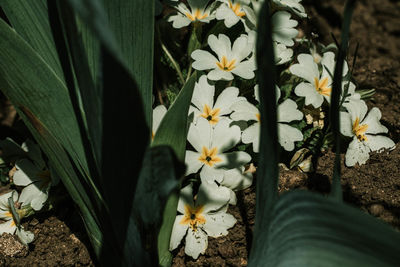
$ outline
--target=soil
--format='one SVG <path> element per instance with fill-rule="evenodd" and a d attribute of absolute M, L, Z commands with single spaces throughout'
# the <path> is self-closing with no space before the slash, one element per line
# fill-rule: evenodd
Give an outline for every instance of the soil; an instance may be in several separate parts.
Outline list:
<path fill-rule="evenodd" d="M 400 2 L 388 0 L 358 0 L 354 11 L 351 29 L 350 51 L 354 51 L 357 41 L 359 45 L 356 65 L 353 75 L 360 89 L 375 89 L 376 93 L 368 105 L 378 107 L 382 113 L 382 122 L 389 130 L 389 135 L 396 144 L 396 148 L 392 152 L 374 153 L 365 165 L 348 168 L 342 165 L 342 182 L 345 201 L 400 229 L 400 104 L 400 33 Z M 0 235 L 0 266 L 94 266 L 94 258 L 81 220 L 71 203 L 61 208 L 44 213 L 25 223 L 25 228 L 35 233 L 35 239 L 28 249 L 9 235 Z M 237 194 L 238 206 L 230 206 L 229 211 L 237 220 L 237 224 L 230 230 L 228 235 L 217 239 L 210 237 L 206 253 L 195 260 L 185 255 L 183 244 L 174 251 L 173 266 L 246 266 L 250 247 L 255 216 L 255 185 Z M 309 17 L 305 30 L 319 34 L 318 39 L 325 44 L 333 42 L 331 32 L 339 41 L 340 37 L 340 23 L 342 16 L 344 1 L 332 0 L 316 1 L 303 1 Z M 331 176 L 334 154 L 328 151 L 319 158 L 314 174 L 308 175 L 298 172 L 281 169 L 279 189 L 281 192 L 298 188 L 305 188 L 323 193 L 329 192 L 330 186 L 329 177 Z M 348 62 L 352 61 L 351 54 Z"/>

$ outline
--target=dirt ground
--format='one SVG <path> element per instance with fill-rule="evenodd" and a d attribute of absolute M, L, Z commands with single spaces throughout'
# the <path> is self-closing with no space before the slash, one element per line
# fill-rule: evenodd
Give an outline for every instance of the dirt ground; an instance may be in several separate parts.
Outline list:
<path fill-rule="evenodd" d="M 342 183 L 346 201 L 400 229 L 400 68 L 400 2 L 387 0 L 366 0 L 357 2 L 351 29 L 350 51 L 354 51 L 355 43 L 360 43 L 354 76 L 360 89 L 377 89 L 373 100 L 369 101 L 368 105 L 378 107 L 382 112 L 382 122 L 389 130 L 389 135 L 396 144 L 396 148 L 389 153 L 373 154 L 366 165 L 349 168 L 342 166 Z M 36 238 L 28 249 L 18 245 L 13 237 L 6 235 L 0 236 L 0 266 L 94 266 L 94 258 L 81 220 L 71 204 L 66 204 L 25 223 L 26 228 L 35 233 Z M 253 187 L 238 193 L 238 205 L 229 207 L 229 212 L 235 216 L 238 222 L 229 232 L 227 236 L 216 239 L 210 237 L 207 252 L 196 260 L 186 256 L 182 245 L 174 251 L 173 266 L 246 266 L 251 241 L 255 215 L 255 188 Z M 319 40 L 326 44 L 332 42 L 331 31 L 339 40 L 341 15 L 345 1 L 330 0 L 316 1 L 303 1 L 307 9 L 309 30 L 319 34 Z M 303 188 L 324 193 L 329 191 L 329 183 L 334 155 L 329 151 L 319 158 L 315 173 L 309 176 L 293 171 L 281 171 L 280 191 Z M 6 244 L 12 244 L 13 249 L 7 249 Z"/>

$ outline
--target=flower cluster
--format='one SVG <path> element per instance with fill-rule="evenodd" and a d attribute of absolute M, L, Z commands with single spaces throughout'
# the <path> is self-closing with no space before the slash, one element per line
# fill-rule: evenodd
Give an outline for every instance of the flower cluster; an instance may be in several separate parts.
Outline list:
<path fill-rule="evenodd" d="M 57 175 L 55 175 L 51 168 L 48 168 L 43 158 L 39 146 L 28 139 L 20 146 L 12 140 L 8 138 L 0 142 L 0 147 L 3 153 L 2 157 L 13 166 L 9 173 L 11 185 L 16 187 L 20 194 L 15 189 L 9 192 L 0 196 L 0 209 L 1 213 L 0 217 L 3 221 L 0 225 L 0 233 L 17 233 L 21 241 L 26 244 L 33 240 L 33 234 L 23 230 L 23 228 L 19 223 L 20 219 L 26 217 L 43 208 L 47 201 L 51 185 L 57 183 Z M 13 199 L 10 203 L 9 199 Z M 14 207 L 10 207 L 11 203 Z"/>
<path fill-rule="evenodd" d="M 189 72 L 194 69 L 202 74 L 195 85 L 188 116 L 191 120 L 187 135 L 186 168 L 187 181 L 181 191 L 177 214 L 171 237 L 170 250 L 176 249 L 186 235 L 185 253 L 195 259 L 207 249 L 208 236 L 215 237 L 226 235 L 235 222 L 235 218 L 227 213 L 229 205 L 236 205 L 236 192 L 252 185 L 255 159 L 259 151 L 260 133 L 259 91 L 257 80 L 255 45 L 258 25 L 263 22 L 258 20 L 261 7 L 266 0 L 188 0 L 186 4 L 176 0 L 171 4 L 178 11 L 167 19 L 175 29 L 190 26 L 199 43 L 189 56 Z M 332 146 L 330 127 L 326 115 L 329 111 L 337 49 L 335 45 L 324 46 L 304 37 L 298 39 L 298 20 L 308 17 L 300 0 L 270 0 L 270 19 L 272 26 L 272 36 L 276 65 L 280 65 L 276 91 L 278 141 L 291 167 L 305 172 L 312 171 L 312 157 L 321 151 Z M 341 133 L 350 141 L 345 157 L 347 166 L 366 163 L 370 152 L 394 147 L 393 141 L 379 134 L 389 132 L 380 122 L 381 114 L 377 108 L 373 108 L 367 114 L 366 94 L 356 88 L 349 66 L 344 62 L 341 96 Z M 153 136 L 167 110 L 164 105 L 155 107 L 153 114 Z M 207 34 L 201 31 L 212 28 Z"/>

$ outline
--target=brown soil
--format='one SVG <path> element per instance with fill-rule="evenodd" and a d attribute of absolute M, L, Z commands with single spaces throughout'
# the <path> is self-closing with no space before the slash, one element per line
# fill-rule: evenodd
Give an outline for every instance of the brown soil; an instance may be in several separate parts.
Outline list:
<path fill-rule="evenodd" d="M 389 128 L 390 136 L 398 147 L 389 153 L 374 153 L 366 165 L 349 168 L 342 166 L 342 182 L 346 201 L 400 229 L 400 104 L 400 25 L 400 2 L 386 0 L 360 1 L 356 4 L 351 30 L 350 52 L 354 50 L 356 42 L 360 44 L 354 76 L 360 89 L 376 88 L 374 99 L 369 102 L 369 106 L 377 106 L 382 112 L 382 122 Z M 91 255 L 86 247 L 90 248 L 83 226 L 78 214 L 69 206 L 71 210 L 58 210 L 45 213 L 25 223 L 26 228 L 35 233 L 35 241 L 29 246 L 29 250 L 19 244 L 12 236 L 4 235 L 0 237 L 0 266 L 94 266 Z M 216 239 L 210 237 L 207 252 L 196 260 L 184 255 L 183 244 L 174 251 L 173 266 L 246 266 L 250 247 L 255 215 L 255 190 L 254 185 L 248 189 L 238 193 L 238 205 L 229 207 L 229 212 L 235 216 L 238 221 L 227 236 Z M 332 42 L 331 31 L 339 40 L 340 26 L 344 1 L 330 0 L 316 1 L 304 1 L 310 18 L 311 31 L 319 34 L 319 39 L 326 44 Z M 292 171 L 281 171 L 280 191 L 298 188 L 306 188 L 321 192 L 328 192 L 334 154 L 328 150 L 318 161 L 315 174 L 308 176 Z"/>

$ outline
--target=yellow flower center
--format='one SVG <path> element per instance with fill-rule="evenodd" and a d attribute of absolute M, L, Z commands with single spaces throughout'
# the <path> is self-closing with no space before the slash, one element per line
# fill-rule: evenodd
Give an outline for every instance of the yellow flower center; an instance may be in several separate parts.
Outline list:
<path fill-rule="evenodd" d="M 191 230 L 196 231 L 199 224 L 203 224 L 207 221 L 206 220 L 202 213 L 204 208 L 203 206 L 195 207 L 193 207 L 189 205 L 185 205 L 184 210 L 185 208 L 185 213 L 183 218 L 182 219 L 179 223 L 183 225 L 188 225 L 193 229 Z"/>
<path fill-rule="evenodd" d="M 257 113 L 256 115 L 258 122 L 261 122 L 261 118 L 260 113 Z"/>
<path fill-rule="evenodd" d="M 325 96 L 330 96 L 332 88 L 328 87 L 328 79 L 326 76 L 324 79 L 320 80 L 319 79 L 315 77 L 314 79 L 315 85 L 315 87 L 318 93 Z"/>
<path fill-rule="evenodd" d="M 230 61 L 229 62 L 225 56 L 223 56 L 220 62 L 216 62 L 216 64 L 221 70 L 226 71 L 231 71 L 235 68 L 235 64 L 236 60 L 234 59 L 233 59 Z"/>
<path fill-rule="evenodd" d="M 353 132 L 357 137 L 359 141 L 367 141 L 367 137 L 365 135 L 366 130 L 368 129 L 368 125 L 366 124 L 364 124 L 360 125 L 359 122 L 360 122 L 359 117 L 356 117 L 356 119 L 353 124 Z"/>
<path fill-rule="evenodd" d="M 207 119 L 208 120 L 210 124 L 216 124 L 219 120 L 219 116 L 218 116 L 220 112 L 220 108 L 212 109 L 206 104 L 205 104 L 203 109 L 203 113 L 201 115 L 202 117 Z"/>
<path fill-rule="evenodd" d="M 222 159 L 216 156 L 218 151 L 217 147 L 214 147 L 211 149 L 210 150 L 203 146 L 201 156 L 197 159 L 203 163 L 211 167 L 216 163 L 221 162 L 222 160 Z"/>
<path fill-rule="evenodd" d="M 245 16 L 245 12 L 243 11 L 241 11 L 241 7 L 239 3 L 232 4 L 231 0 L 230 2 L 229 0 L 229 6 L 232 10 L 238 17 L 242 17 Z"/>
<path fill-rule="evenodd" d="M 11 225 L 12 227 L 16 225 L 14 218 L 11 212 L 12 211 L 9 211 L 4 214 L 4 215 L 12 220 Z M 25 210 L 20 209 L 16 209 L 16 211 L 18 214 L 20 219 L 22 219 L 26 214 Z"/>
<path fill-rule="evenodd" d="M 204 13 L 200 13 L 202 12 L 198 9 L 195 9 L 191 14 L 189 13 L 185 13 L 186 16 L 192 21 L 200 20 L 205 18 L 208 17 L 208 14 Z"/>

